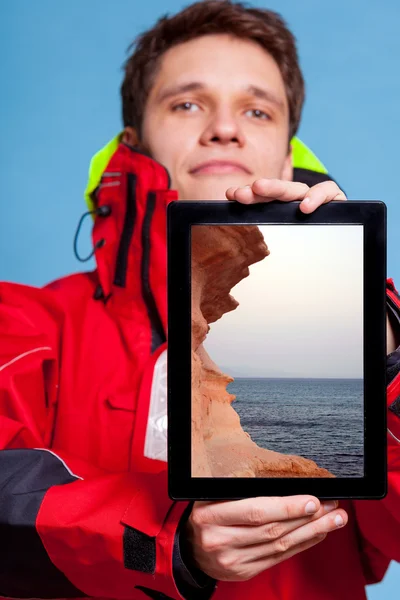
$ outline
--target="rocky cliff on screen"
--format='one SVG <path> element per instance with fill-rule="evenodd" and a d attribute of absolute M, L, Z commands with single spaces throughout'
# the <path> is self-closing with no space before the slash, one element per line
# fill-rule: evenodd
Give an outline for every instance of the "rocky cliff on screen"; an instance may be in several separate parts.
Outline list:
<path fill-rule="evenodd" d="M 219 320 L 224 313 L 237 309 L 238 303 L 230 294 L 230 290 L 240 281 L 249 275 L 249 265 L 268 257 L 269 251 L 260 230 L 255 226 L 197 226 L 192 228 L 192 477 L 335 477 L 330 472 L 317 466 L 315 462 L 299 456 L 283 454 L 261 448 L 255 444 L 241 426 L 239 417 L 231 403 L 236 398 L 225 389 L 234 379 L 220 370 L 207 353 L 203 344 L 209 330 L 209 324 Z"/>

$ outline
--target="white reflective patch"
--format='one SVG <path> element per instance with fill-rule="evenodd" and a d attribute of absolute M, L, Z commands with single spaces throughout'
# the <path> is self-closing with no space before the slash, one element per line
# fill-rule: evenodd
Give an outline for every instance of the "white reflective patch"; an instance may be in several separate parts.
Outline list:
<path fill-rule="evenodd" d="M 149 413 L 146 431 L 144 451 L 144 457 L 163 461 L 167 462 L 167 349 L 158 358 L 154 368 L 150 399 Z"/>

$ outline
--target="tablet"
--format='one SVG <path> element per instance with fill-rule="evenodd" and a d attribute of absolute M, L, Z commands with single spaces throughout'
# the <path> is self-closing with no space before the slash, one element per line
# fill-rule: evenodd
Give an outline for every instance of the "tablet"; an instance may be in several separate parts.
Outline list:
<path fill-rule="evenodd" d="M 314 495 L 322 499 L 378 499 L 385 496 L 387 487 L 386 456 L 386 205 L 378 201 L 329 202 L 307 216 L 300 211 L 298 202 L 274 202 L 249 205 L 228 201 L 174 201 L 168 207 L 168 472 L 170 498 L 178 500 L 225 500 L 259 496 Z"/>

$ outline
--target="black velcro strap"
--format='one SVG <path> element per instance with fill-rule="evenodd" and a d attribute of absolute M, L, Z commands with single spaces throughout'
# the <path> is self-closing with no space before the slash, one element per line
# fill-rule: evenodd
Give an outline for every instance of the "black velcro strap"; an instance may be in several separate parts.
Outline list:
<path fill-rule="evenodd" d="M 54 485 L 69 484 L 77 479 L 57 456 L 45 450 L 17 449 L 0 451 L 0 596 L 15 598 L 77 598 L 87 596 L 74 586 L 51 561 L 36 529 L 36 518 L 47 490 Z"/>
<path fill-rule="evenodd" d="M 147 535 L 133 528 L 126 526 L 123 535 L 123 548 L 124 566 L 128 569 L 146 573 L 154 574 L 156 566 L 156 547 L 155 538 Z"/>
<path fill-rule="evenodd" d="M 158 591 L 142 586 L 135 586 L 135 589 L 139 589 L 140 590 L 146 595 L 154 600 L 173 600 L 172 598 Z"/>

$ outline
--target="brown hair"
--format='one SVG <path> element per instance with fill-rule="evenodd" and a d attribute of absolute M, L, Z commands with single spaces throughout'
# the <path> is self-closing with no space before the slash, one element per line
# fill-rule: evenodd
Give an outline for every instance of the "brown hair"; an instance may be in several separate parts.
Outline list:
<path fill-rule="evenodd" d="M 274 58 L 280 70 L 285 86 L 289 109 L 289 141 L 295 134 L 299 125 L 304 96 L 304 81 L 299 65 L 295 39 L 282 18 L 275 12 L 264 9 L 249 8 L 243 3 L 235 3 L 230 0 L 205 0 L 190 5 L 172 17 L 166 15 L 158 20 L 154 27 L 138 36 L 128 50 L 135 49 L 124 65 L 125 76 L 121 88 L 123 120 L 124 126 L 133 126 L 140 138 L 145 105 L 160 63 L 160 58 L 168 49 L 179 44 L 207 34 L 228 34 L 258 43 Z"/>

